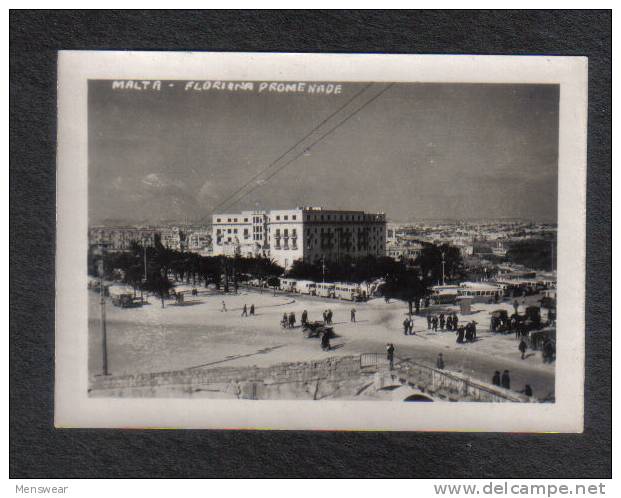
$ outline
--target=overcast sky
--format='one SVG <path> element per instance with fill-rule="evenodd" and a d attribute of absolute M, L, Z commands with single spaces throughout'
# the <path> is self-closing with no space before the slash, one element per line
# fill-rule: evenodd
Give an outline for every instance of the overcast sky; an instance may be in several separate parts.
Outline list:
<path fill-rule="evenodd" d="M 259 187 L 226 210 L 287 208 L 303 205 L 385 212 L 390 220 L 523 218 L 538 221 L 557 221 L 558 87 L 549 85 L 396 84 L 267 182 L 260 181 L 387 86 L 379 83 L 371 86 L 298 148 L 259 178 Z M 366 85 L 344 83 L 339 95 L 289 94 L 222 91 L 185 91 L 183 82 L 163 83 L 161 91 L 113 90 L 110 80 L 89 82 L 89 218 L 91 223 L 151 223 L 208 219 L 216 207 L 362 89 Z"/>

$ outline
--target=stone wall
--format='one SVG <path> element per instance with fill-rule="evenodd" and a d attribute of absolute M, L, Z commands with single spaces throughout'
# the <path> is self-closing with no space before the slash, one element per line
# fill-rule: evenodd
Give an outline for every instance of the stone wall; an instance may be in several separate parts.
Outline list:
<path fill-rule="evenodd" d="M 259 399 L 387 399 L 381 394 L 383 390 L 405 385 L 436 400 L 456 401 L 513 402 L 530 401 L 525 396 L 493 386 L 476 383 L 455 373 L 443 371 L 409 361 L 399 362 L 391 372 L 384 355 L 377 353 L 377 359 L 373 361 L 373 355 L 334 357 L 319 361 L 284 363 L 265 368 L 251 367 L 225 367 L 206 369 L 199 368 L 176 371 L 93 378 L 89 390 L 90 396 L 103 397 L 199 397 L 254 400 Z"/>

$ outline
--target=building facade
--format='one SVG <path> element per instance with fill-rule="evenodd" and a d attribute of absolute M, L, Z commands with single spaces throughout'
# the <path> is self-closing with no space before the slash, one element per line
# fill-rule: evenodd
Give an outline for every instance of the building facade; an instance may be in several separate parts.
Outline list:
<path fill-rule="evenodd" d="M 338 261 L 345 257 L 384 256 L 386 252 L 386 218 L 384 213 L 372 214 L 356 211 L 330 210 L 317 207 L 301 207 L 287 210 L 255 211 L 246 211 L 235 214 L 213 214 L 212 228 L 213 254 L 256 256 L 261 255 L 272 258 L 287 270 L 298 259 L 306 262 L 329 261 Z"/>
<path fill-rule="evenodd" d="M 240 213 L 212 215 L 212 238 L 213 254 L 231 256 L 238 255 L 247 257 L 268 255 L 267 235 L 268 221 L 267 214 L 263 211 L 244 211 Z"/>

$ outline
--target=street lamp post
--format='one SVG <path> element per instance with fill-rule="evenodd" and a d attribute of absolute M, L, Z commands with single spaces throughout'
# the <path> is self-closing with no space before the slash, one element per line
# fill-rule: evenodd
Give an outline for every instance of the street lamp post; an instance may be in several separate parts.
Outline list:
<path fill-rule="evenodd" d="M 444 287 L 445 283 L 445 253 L 443 252 L 441 253 L 442 257 L 442 284 Z"/>
<path fill-rule="evenodd" d="M 102 245 L 100 248 L 101 252 L 101 257 L 98 270 L 100 279 L 100 317 L 101 327 L 102 349 L 102 374 L 105 376 L 109 375 L 108 370 L 107 338 L 106 320 L 105 301 L 104 278 L 104 249 Z"/>

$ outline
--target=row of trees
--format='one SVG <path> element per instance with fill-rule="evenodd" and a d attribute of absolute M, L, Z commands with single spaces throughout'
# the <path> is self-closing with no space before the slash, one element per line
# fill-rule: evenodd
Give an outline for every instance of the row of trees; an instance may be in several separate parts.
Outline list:
<path fill-rule="evenodd" d="M 405 269 L 416 270 L 417 275 L 422 275 L 427 282 L 440 282 L 444 279 L 448 282 L 462 279 L 466 275 L 459 249 L 448 245 L 437 246 L 430 244 L 424 247 L 418 257 L 411 261 L 396 261 L 392 258 L 368 256 L 360 258 L 342 257 L 339 262 L 319 260 L 313 263 L 298 260 L 293 263 L 292 267 L 287 273 L 287 277 L 330 282 L 342 281 L 359 283 L 385 277 L 389 275 L 402 273 Z"/>
<path fill-rule="evenodd" d="M 251 277 L 260 279 L 271 285 L 277 285 L 276 277 L 283 275 L 283 268 L 268 258 L 258 257 L 251 258 L 216 256 L 204 256 L 194 253 L 169 249 L 156 240 L 155 246 L 146 248 L 134 243 L 128 252 L 98 254 L 92 250 L 89 254 L 89 274 L 97 277 L 99 260 L 103 257 L 104 279 L 120 279 L 135 289 L 154 293 L 162 299 L 162 305 L 172 286 L 170 278 L 196 286 L 214 284 L 221 286 L 226 293 L 232 287 L 236 292 L 239 282 Z M 382 278 L 386 280 L 382 290 L 386 297 L 403 300 L 409 303 L 410 314 L 427 293 L 430 286 L 442 280 L 443 274 L 447 282 L 463 277 L 463 263 L 458 249 L 447 245 L 442 246 L 428 245 L 414 261 L 397 261 L 387 257 L 342 258 L 339 262 L 322 262 L 308 263 L 298 260 L 287 273 L 287 277 L 330 282 L 343 281 L 360 283 Z"/>
<path fill-rule="evenodd" d="M 217 256 L 202 256 L 196 253 L 168 249 L 157 240 L 154 247 L 143 247 L 135 242 L 127 252 L 99 252 L 95 247 L 89 251 L 88 262 L 88 273 L 92 276 L 99 276 L 99 262 L 103 257 L 103 278 L 121 280 L 135 289 L 155 293 L 163 300 L 169 293 L 173 285 L 170 278 L 196 286 L 214 284 L 223 286 L 225 293 L 232 287 L 237 290 L 238 283 L 250 274 L 265 280 L 282 274 L 284 269 L 268 258 L 249 258 Z"/>

